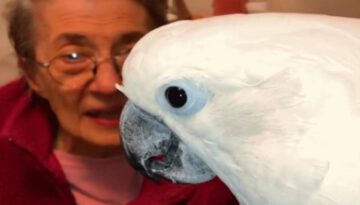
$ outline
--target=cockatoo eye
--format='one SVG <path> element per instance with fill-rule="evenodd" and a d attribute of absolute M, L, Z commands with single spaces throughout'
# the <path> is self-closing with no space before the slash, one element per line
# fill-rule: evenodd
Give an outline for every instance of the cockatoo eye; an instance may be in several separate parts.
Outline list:
<path fill-rule="evenodd" d="M 179 108 L 185 105 L 187 101 L 187 95 L 184 89 L 183 89 L 179 87 L 172 86 L 168 88 L 167 88 L 165 92 L 165 96 L 168 102 L 171 106 L 175 108 Z"/>
<path fill-rule="evenodd" d="M 189 80 L 176 80 L 165 84 L 158 90 L 156 98 L 161 107 L 167 111 L 181 116 L 188 116 L 194 114 L 203 108 L 208 100 L 209 94 L 207 90 L 203 88 Z"/>

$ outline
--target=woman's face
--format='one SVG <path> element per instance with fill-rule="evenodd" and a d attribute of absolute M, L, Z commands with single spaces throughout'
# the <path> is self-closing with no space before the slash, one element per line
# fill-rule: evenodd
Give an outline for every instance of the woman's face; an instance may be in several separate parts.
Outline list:
<path fill-rule="evenodd" d="M 43 63 L 47 63 L 56 56 L 61 55 L 63 60 L 67 63 L 71 63 L 75 60 L 80 60 L 84 56 L 104 59 L 117 54 L 120 62 L 125 58 L 128 52 L 137 40 L 152 28 L 152 22 L 146 10 L 134 0 L 53 0 L 51 1 L 42 1 L 36 4 L 35 11 L 36 60 Z M 70 152 L 82 152 L 81 149 L 87 149 L 92 146 L 105 148 L 114 147 L 118 148 L 120 142 L 119 131 L 119 116 L 126 100 L 125 96 L 116 90 L 114 85 L 121 82 L 120 74 L 110 59 L 100 61 L 93 79 L 71 85 L 64 83 L 65 79 L 55 79 L 50 70 L 62 64 L 52 64 L 47 68 L 38 67 L 34 75 L 27 77 L 30 85 L 35 92 L 49 101 L 51 107 L 56 115 L 59 122 L 59 131 L 58 136 L 59 147 Z M 74 53 L 78 55 L 68 55 Z"/>

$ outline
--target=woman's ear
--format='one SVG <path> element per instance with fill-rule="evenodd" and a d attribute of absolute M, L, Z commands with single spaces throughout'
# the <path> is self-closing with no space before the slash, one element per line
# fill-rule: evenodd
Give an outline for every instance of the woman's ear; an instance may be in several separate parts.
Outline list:
<path fill-rule="evenodd" d="M 21 70 L 21 71 L 27 82 L 32 91 L 34 92 L 38 95 L 46 99 L 47 97 L 44 91 L 41 81 L 38 76 L 39 76 L 38 72 L 35 71 L 34 67 L 35 65 L 27 59 L 25 58 L 18 58 L 18 66 Z"/>

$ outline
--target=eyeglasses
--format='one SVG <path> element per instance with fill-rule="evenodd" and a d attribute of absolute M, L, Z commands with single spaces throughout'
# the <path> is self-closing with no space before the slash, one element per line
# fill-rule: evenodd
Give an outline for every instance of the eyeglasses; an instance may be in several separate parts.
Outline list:
<path fill-rule="evenodd" d="M 47 68 L 50 74 L 54 80 L 63 85 L 71 87 L 76 87 L 81 86 L 94 79 L 97 72 L 98 66 L 102 63 L 110 60 L 118 73 L 120 74 L 122 66 L 130 50 L 126 50 L 117 55 L 104 58 L 96 58 L 90 55 L 73 52 L 62 54 L 57 55 L 54 57 L 47 63 L 36 62 L 39 67 Z"/>

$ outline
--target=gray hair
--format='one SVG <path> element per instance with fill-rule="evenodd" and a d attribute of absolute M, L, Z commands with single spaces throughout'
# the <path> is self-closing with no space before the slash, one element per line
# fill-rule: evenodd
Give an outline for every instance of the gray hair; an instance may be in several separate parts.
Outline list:
<path fill-rule="evenodd" d="M 30 0 L 13 0 L 8 3 L 6 7 L 6 11 L 5 15 L 8 25 L 8 36 L 18 57 L 29 59 L 34 59 L 35 55 L 34 48 L 33 28 L 32 1 Z"/>
<path fill-rule="evenodd" d="M 35 53 L 34 26 L 33 5 L 38 0 L 11 0 L 7 5 L 5 15 L 7 21 L 8 31 L 8 36 L 16 53 L 18 58 L 26 59 L 28 63 L 34 62 L 35 58 L 36 58 Z M 143 5 L 151 17 L 152 17 L 156 27 L 163 25 L 167 23 L 166 15 L 167 9 L 167 1 L 163 0 L 134 0 Z M 28 66 L 32 67 L 31 63 Z"/>

